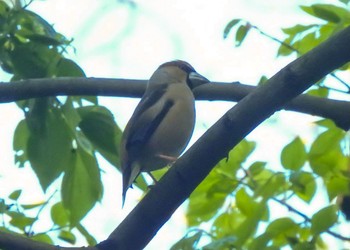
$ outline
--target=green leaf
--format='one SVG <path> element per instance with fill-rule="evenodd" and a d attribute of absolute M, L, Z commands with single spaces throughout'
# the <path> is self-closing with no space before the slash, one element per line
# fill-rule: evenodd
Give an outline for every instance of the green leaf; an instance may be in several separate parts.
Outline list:
<path fill-rule="evenodd" d="M 100 106 L 86 106 L 78 109 L 81 119 L 79 126 L 82 131 L 87 138 L 91 141 L 99 152 L 111 163 L 115 166 L 119 166 L 119 146 L 122 134 L 122 132 L 116 124 L 114 118 L 112 114 L 109 110 L 104 107 Z"/>
<path fill-rule="evenodd" d="M 295 222 L 289 218 L 280 218 L 270 223 L 270 224 L 267 228 L 264 233 L 255 239 L 253 241 L 250 245 L 250 249 L 257 249 L 265 247 L 271 241 L 273 242 L 273 246 L 278 247 L 282 247 L 288 244 L 292 238 L 297 239 L 299 226 Z"/>
<path fill-rule="evenodd" d="M 325 5 L 318 4 L 317 6 L 316 4 L 311 6 L 316 17 L 318 17 L 321 19 L 331 22 L 335 23 L 339 23 L 341 20 L 334 8 L 329 8 L 329 6 Z M 334 7 L 333 5 L 332 7 Z"/>
<path fill-rule="evenodd" d="M 36 241 L 37 241 L 46 243 L 52 245 L 54 244 L 54 242 L 49 235 L 45 234 L 39 234 L 35 235 L 29 238 Z"/>
<path fill-rule="evenodd" d="M 295 193 L 298 197 L 307 202 L 311 201 L 316 191 L 317 187 L 316 182 L 314 177 L 311 173 L 300 171 L 301 172 L 296 172 L 291 175 L 290 178 L 290 182 L 292 183 L 292 187 L 291 188 Z"/>
<path fill-rule="evenodd" d="M 39 207 L 40 206 L 46 205 L 47 203 L 46 201 L 42 201 L 34 204 L 21 204 L 21 207 L 24 209 L 28 210 Z"/>
<path fill-rule="evenodd" d="M 350 183 L 349 179 L 342 176 L 332 176 L 332 177 L 328 179 L 327 178 L 325 182 L 329 199 L 329 201 L 333 200 L 335 197 L 339 195 L 350 194 Z"/>
<path fill-rule="evenodd" d="M 201 249 L 205 250 L 217 250 L 236 249 L 235 245 L 236 239 L 236 238 L 232 236 L 228 236 L 226 237 L 220 238 L 211 242 L 210 244 L 206 245 Z"/>
<path fill-rule="evenodd" d="M 287 188 L 287 184 L 283 173 L 275 173 L 262 184 L 262 182 L 255 190 L 255 194 L 253 194 L 257 197 L 260 196 L 264 198 L 265 199 L 267 199 L 284 192 Z"/>
<path fill-rule="evenodd" d="M 18 164 L 19 167 L 24 167 L 25 162 L 28 161 L 27 148 L 27 143 L 29 136 L 30 132 L 29 132 L 27 124 L 25 120 L 21 120 L 18 124 L 15 130 L 13 138 L 13 149 L 15 152 L 15 164 Z"/>
<path fill-rule="evenodd" d="M 72 232 L 64 230 L 61 230 L 58 236 L 58 238 L 73 245 L 76 241 L 76 237 L 75 236 Z"/>
<path fill-rule="evenodd" d="M 319 211 L 312 216 L 311 221 L 311 232 L 316 235 L 317 235 L 327 230 L 335 224 L 338 218 L 338 207 L 335 205 L 331 205 L 329 206 L 324 208 Z"/>
<path fill-rule="evenodd" d="M 265 162 L 258 161 L 254 162 L 249 168 L 248 171 L 251 176 L 254 177 L 260 174 L 264 170 L 267 163 Z"/>
<path fill-rule="evenodd" d="M 257 143 L 246 140 L 242 140 L 239 144 L 230 151 L 228 156 L 227 158 L 220 161 L 217 166 L 218 166 L 218 171 L 221 171 L 232 178 L 235 179 L 235 172 L 241 167 L 242 163 L 244 163 L 248 157 L 254 150 L 256 146 L 256 144 Z"/>
<path fill-rule="evenodd" d="M 83 70 L 73 61 L 69 59 L 63 58 L 61 58 L 58 63 L 56 69 L 56 73 L 54 74 L 58 77 L 85 77 L 85 74 Z"/>
<path fill-rule="evenodd" d="M 329 119 L 321 119 L 323 120 L 316 121 L 315 124 L 317 124 L 319 126 L 324 127 L 328 129 L 336 129 L 337 127 L 333 121 Z"/>
<path fill-rule="evenodd" d="M 5 213 L 8 209 L 8 207 L 3 199 L 0 198 L 0 214 L 1 214 Z"/>
<path fill-rule="evenodd" d="M 265 201 L 262 201 L 254 207 L 254 211 L 251 216 L 246 218 L 238 227 L 236 231 L 235 230 L 237 239 L 235 246 L 239 249 L 243 246 L 243 245 L 256 231 L 258 227 L 258 225 L 260 221 L 266 213 L 267 208 L 266 205 Z"/>
<path fill-rule="evenodd" d="M 282 166 L 286 169 L 294 170 L 298 170 L 304 165 L 307 158 L 307 154 L 305 148 L 305 147 L 300 137 L 296 137 L 293 141 L 285 146 L 282 151 L 281 156 L 281 160 Z"/>
<path fill-rule="evenodd" d="M 95 246 L 97 243 L 96 239 L 85 229 L 86 228 L 82 226 L 80 222 L 77 226 L 76 226 L 79 231 L 85 238 L 88 243 L 89 246 Z"/>
<path fill-rule="evenodd" d="M 236 196 L 236 204 L 239 210 L 247 217 L 252 216 L 256 209 L 256 206 L 258 206 L 258 203 L 254 201 L 253 197 L 249 196 L 243 187 L 241 189 L 237 191 Z"/>
<path fill-rule="evenodd" d="M 27 146 L 27 153 L 32 167 L 38 178 L 42 188 L 45 191 L 50 184 L 67 168 L 71 168 L 73 153 L 72 139 L 70 131 L 64 119 L 60 110 L 56 108 L 52 108 L 48 112 L 47 116 L 43 122 L 43 127 L 31 131 Z"/>
<path fill-rule="evenodd" d="M 304 25 L 298 24 L 294 26 L 289 28 L 282 28 L 282 31 L 286 34 L 294 38 L 297 35 L 306 31 L 308 31 L 313 28 L 317 27 L 318 26 L 314 24 L 310 25 Z"/>
<path fill-rule="evenodd" d="M 241 19 L 234 19 L 232 20 L 228 23 L 224 29 L 223 36 L 223 37 L 225 40 L 228 36 L 233 27 L 238 24 L 238 23 L 242 21 Z"/>
<path fill-rule="evenodd" d="M 319 135 L 312 145 L 309 154 L 309 162 L 311 167 L 315 173 L 321 176 L 325 176 L 331 172 L 344 171 L 347 169 L 349 159 L 344 155 L 340 147 L 340 141 L 344 138 L 345 134 L 341 129 L 336 128 L 332 128 Z"/>
<path fill-rule="evenodd" d="M 15 227 L 20 229 L 23 231 L 25 231 L 25 228 L 33 224 L 36 220 L 36 218 L 30 217 L 28 217 L 21 213 L 15 212 L 7 212 L 7 214 L 11 217 L 10 224 Z"/>
<path fill-rule="evenodd" d="M 328 97 L 329 91 L 329 89 L 324 87 L 320 87 L 318 86 L 317 88 L 313 88 L 313 89 L 307 91 L 307 94 L 313 96 L 321 97 L 325 98 Z"/>
<path fill-rule="evenodd" d="M 242 25 L 238 27 L 236 34 L 235 41 L 236 39 L 235 46 L 238 47 L 239 47 L 245 38 L 248 33 L 248 32 L 250 29 L 248 25 Z"/>
<path fill-rule="evenodd" d="M 233 208 L 218 216 L 215 220 L 212 227 L 211 228 L 211 234 L 217 238 L 223 238 L 227 236 L 229 236 L 233 234 L 233 232 L 236 232 L 238 227 L 245 221 L 246 217 L 240 212 L 237 209 Z"/>
<path fill-rule="evenodd" d="M 20 196 L 22 192 L 22 191 L 23 190 L 19 189 L 14 191 L 8 196 L 8 198 L 16 201 Z"/>
<path fill-rule="evenodd" d="M 60 202 L 58 202 L 51 207 L 51 218 L 53 222 L 57 225 L 61 227 L 69 225 L 68 224 L 69 220 L 67 212 L 63 206 L 64 205 Z"/>
<path fill-rule="evenodd" d="M 76 226 L 79 221 L 87 214 L 100 199 L 102 195 L 102 186 L 100 173 L 95 156 L 90 152 L 85 151 L 79 144 L 78 147 L 74 152 L 74 156 L 69 168 L 65 172 L 62 183 L 62 199 L 64 207 L 69 211 L 69 218 L 71 226 Z"/>
<path fill-rule="evenodd" d="M 256 143 L 245 140 L 242 140 L 235 148 L 230 151 L 228 157 L 220 161 L 217 165 L 205 179 L 196 189 L 191 195 L 189 199 L 189 203 L 187 213 L 188 222 L 191 227 L 199 224 L 204 221 L 210 220 L 215 215 L 225 202 L 227 195 L 233 192 L 239 183 L 236 178 L 236 173 L 243 163 L 255 148 Z"/>
<path fill-rule="evenodd" d="M 338 15 L 330 10 L 327 6 L 326 4 L 313 4 L 315 5 L 307 6 L 300 6 L 301 9 L 308 14 L 321 19 L 332 22 L 337 23 L 341 20 L 340 19 Z"/>
<path fill-rule="evenodd" d="M 197 232 L 191 236 L 186 235 L 186 236 L 174 244 L 170 249 L 171 250 L 190 250 L 197 249 L 197 244 L 202 236 L 202 232 L 200 231 Z"/>

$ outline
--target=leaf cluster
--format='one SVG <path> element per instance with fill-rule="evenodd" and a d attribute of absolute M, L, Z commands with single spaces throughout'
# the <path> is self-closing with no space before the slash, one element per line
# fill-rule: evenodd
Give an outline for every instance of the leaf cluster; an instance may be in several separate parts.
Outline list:
<path fill-rule="evenodd" d="M 330 203 L 337 195 L 350 195 L 350 183 L 348 166 L 349 160 L 340 145 L 346 140 L 346 134 L 328 121 L 323 121 L 319 123 L 327 126 L 310 145 L 305 145 L 300 137 L 296 137 L 281 150 L 280 158 L 283 171 L 275 171 L 276 167 L 269 166 L 266 162 L 257 161 L 247 164 L 249 157 L 255 148 L 255 143 L 244 140 L 232 150 L 227 158 L 220 161 L 207 178 L 201 183 L 190 197 L 186 217 L 190 231 L 184 238 L 174 245 L 172 249 L 278 249 L 288 246 L 294 249 L 317 248 L 325 245 L 320 235 L 330 229 L 338 220 L 339 206 Z M 311 218 L 306 216 L 307 211 L 301 211 L 291 205 L 298 201 L 310 205 L 319 188 L 317 180 L 321 181 L 327 191 L 329 204 L 315 212 Z M 284 207 L 300 216 L 277 216 L 272 214 L 278 205 Z"/>

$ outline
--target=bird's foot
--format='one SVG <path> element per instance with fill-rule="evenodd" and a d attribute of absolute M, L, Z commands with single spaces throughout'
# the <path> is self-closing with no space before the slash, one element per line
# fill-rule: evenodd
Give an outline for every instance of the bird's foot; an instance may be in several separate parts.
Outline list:
<path fill-rule="evenodd" d="M 172 163 L 176 161 L 178 158 L 176 157 L 166 155 L 160 154 L 155 155 L 160 158 L 164 159 Z"/>

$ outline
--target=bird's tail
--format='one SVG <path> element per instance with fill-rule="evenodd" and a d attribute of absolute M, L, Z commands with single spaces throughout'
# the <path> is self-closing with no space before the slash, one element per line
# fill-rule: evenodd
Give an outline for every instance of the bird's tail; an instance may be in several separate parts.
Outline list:
<path fill-rule="evenodd" d="M 136 162 L 132 164 L 129 164 L 127 168 L 123 171 L 123 182 L 122 201 L 122 207 L 124 206 L 126 195 L 126 193 L 129 187 L 132 186 L 133 183 L 141 171 L 141 167 L 139 163 Z"/>

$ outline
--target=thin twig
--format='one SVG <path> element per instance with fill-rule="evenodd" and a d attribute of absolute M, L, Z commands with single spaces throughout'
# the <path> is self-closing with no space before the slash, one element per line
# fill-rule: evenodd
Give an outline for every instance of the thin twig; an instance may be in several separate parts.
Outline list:
<path fill-rule="evenodd" d="M 293 207 L 284 201 L 273 197 L 272 200 L 273 200 L 278 203 L 284 206 L 290 211 L 302 217 L 305 221 L 310 222 L 311 222 L 311 219 L 306 215 Z M 348 241 L 350 241 L 350 237 L 346 237 L 334 232 L 329 229 L 325 231 L 325 232 L 341 240 Z"/>
<path fill-rule="evenodd" d="M 250 25 L 250 27 L 256 30 L 262 35 L 280 44 L 297 53 L 300 54 L 300 51 L 291 45 L 268 34 L 256 26 L 252 25 Z M 328 87 L 327 88 L 331 89 L 331 90 L 343 93 L 345 93 L 349 94 L 350 92 L 350 87 L 347 83 L 332 72 L 332 73 L 329 74 L 347 88 L 347 91 L 345 91 Z"/>
<path fill-rule="evenodd" d="M 35 218 L 34 222 L 37 221 L 40 215 L 43 210 L 54 196 L 58 191 L 57 188 L 50 196 L 44 204 L 42 205 L 38 211 L 38 212 Z M 34 223 L 32 223 L 29 228 L 28 232 L 26 233 L 29 235 L 31 235 L 32 231 L 32 230 Z"/>

